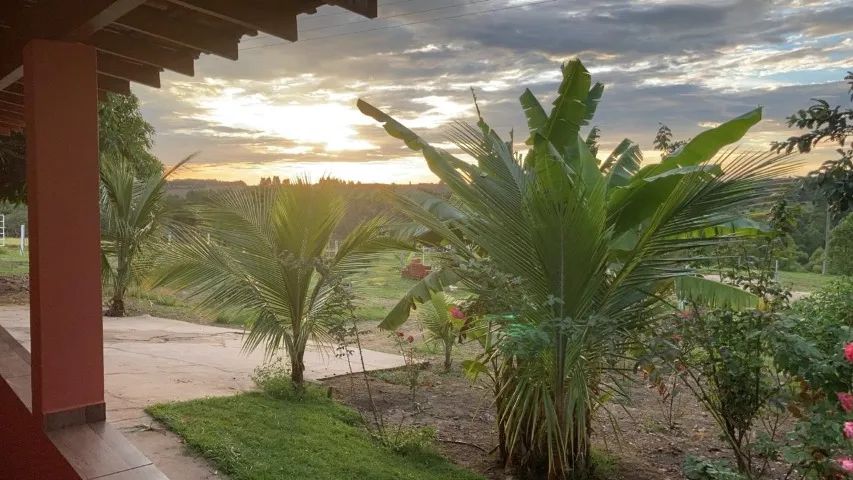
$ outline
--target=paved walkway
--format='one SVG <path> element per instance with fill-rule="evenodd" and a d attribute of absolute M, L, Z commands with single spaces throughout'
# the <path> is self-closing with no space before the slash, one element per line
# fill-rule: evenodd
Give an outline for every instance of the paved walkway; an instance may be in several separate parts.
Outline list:
<path fill-rule="evenodd" d="M 241 352 L 243 330 L 191 323 L 148 316 L 104 319 L 105 389 L 108 421 L 114 424 L 173 480 L 221 478 L 204 462 L 186 457 L 176 436 L 160 430 L 152 431 L 142 427 L 152 423 L 142 409 L 154 403 L 185 400 L 213 396 L 230 395 L 255 388 L 250 375 L 264 360 L 262 350 L 249 355 Z M 320 379 L 350 373 L 346 358 L 335 358 L 334 352 L 311 345 L 305 357 L 307 379 Z M 0 325 L 26 347 L 30 348 L 29 308 L 25 306 L 0 306 Z M 365 350 L 365 364 L 368 370 L 394 368 L 405 364 L 400 356 Z M 354 371 L 361 371 L 357 352 L 351 359 Z"/>

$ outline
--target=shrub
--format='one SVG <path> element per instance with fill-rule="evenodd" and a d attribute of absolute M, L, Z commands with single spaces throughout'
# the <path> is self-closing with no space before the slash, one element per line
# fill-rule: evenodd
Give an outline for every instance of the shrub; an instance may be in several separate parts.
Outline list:
<path fill-rule="evenodd" d="M 841 223 L 834 228 L 832 232 L 828 251 L 830 272 L 837 274 L 848 275 L 853 275 L 853 215 L 848 215 Z"/>
<path fill-rule="evenodd" d="M 792 331 L 814 342 L 821 351 L 828 352 L 836 346 L 839 337 L 843 336 L 842 330 L 853 327 L 853 278 L 843 278 L 830 282 L 817 291 L 793 304 L 794 319 L 789 325 Z"/>

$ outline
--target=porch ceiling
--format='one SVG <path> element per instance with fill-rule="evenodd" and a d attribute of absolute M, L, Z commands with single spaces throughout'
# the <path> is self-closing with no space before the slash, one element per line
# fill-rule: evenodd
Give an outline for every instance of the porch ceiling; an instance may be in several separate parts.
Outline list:
<path fill-rule="evenodd" d="M 322 5 L 334 5 L 370 18 L 377 17 L 377 0 L 4 0 L 0 10 L 0 134 L 24 130 L 23 106 L 24 102 L 22 56 L 23 47 L 32 39 L 47 39 L 76 41 L 95 46 L 98 51 L 98 85 L 101 92 L 129 93 L 129 82 L 135 82 L 159 89 L 161 72 L 165 69 L 192 76 L 194 72 L 194 63 L 203 52 L 234 60 L 238 59 L 238 43 L 244 35 L 254 36 L 262 32 L 290 41 L 297 41 L 297 15 L 312 14 Z"/>

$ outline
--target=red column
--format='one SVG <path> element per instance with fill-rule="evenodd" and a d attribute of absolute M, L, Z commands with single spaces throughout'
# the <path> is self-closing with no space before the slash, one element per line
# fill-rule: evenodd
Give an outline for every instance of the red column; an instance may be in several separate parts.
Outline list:
<path fill-rule="evenodd" d="M 24 49 L 25 112 L 27 145 L 27 179 L 30 238 L 30 297 L 33 411 L 36 418 L 42 418 L 46 429 L 104 419 L 103 341 L 101 300 L 98 191 L 99 185 L 96 53 L 93 47 L 80 44 L 33 39 Z"/>

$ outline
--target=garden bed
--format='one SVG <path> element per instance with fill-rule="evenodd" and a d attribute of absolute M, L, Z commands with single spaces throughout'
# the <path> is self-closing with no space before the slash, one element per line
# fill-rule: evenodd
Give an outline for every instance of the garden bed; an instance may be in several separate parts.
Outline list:
<path fill-rule="evenodd" d="M 729 459 L 728 450 L 720 440 L 717 426 L 701 406 L 684 390 L 676 398 L 674 412 L 675 428 L 667 428 L 665 406 L 657 392 L 638 383 L 629 388 L 632 402 L 622 405 L 611 403 L 609 409 L 620 429 L 618 435 L 604 414 L 599 415 L 594 427 L 595 459 L 598 465 L 597 478 L 612 480 L 682 480 L 682 462 L 689 455 L 713 459 Z M 436 368 L 421 373 L 414 406 L 411 401 L 410 390 L 401 371 L 373 372 L 369 376 L 377 408 L 385 413 L 387 423 L 434 427 L 438 434 L 437 448 L 448 459 L 490 479 L 506 479 L 506 474 L 494 455 L 497 438 L 491 389 L 484 383 L 472 384 L 457 370 L 448 374 L 440 373 Z M 336 399 L 359 410 L 367 418 L 371 418 L 370 405 L 361 374 L 327 379 L 324 383 L 332 388 Z"/>

